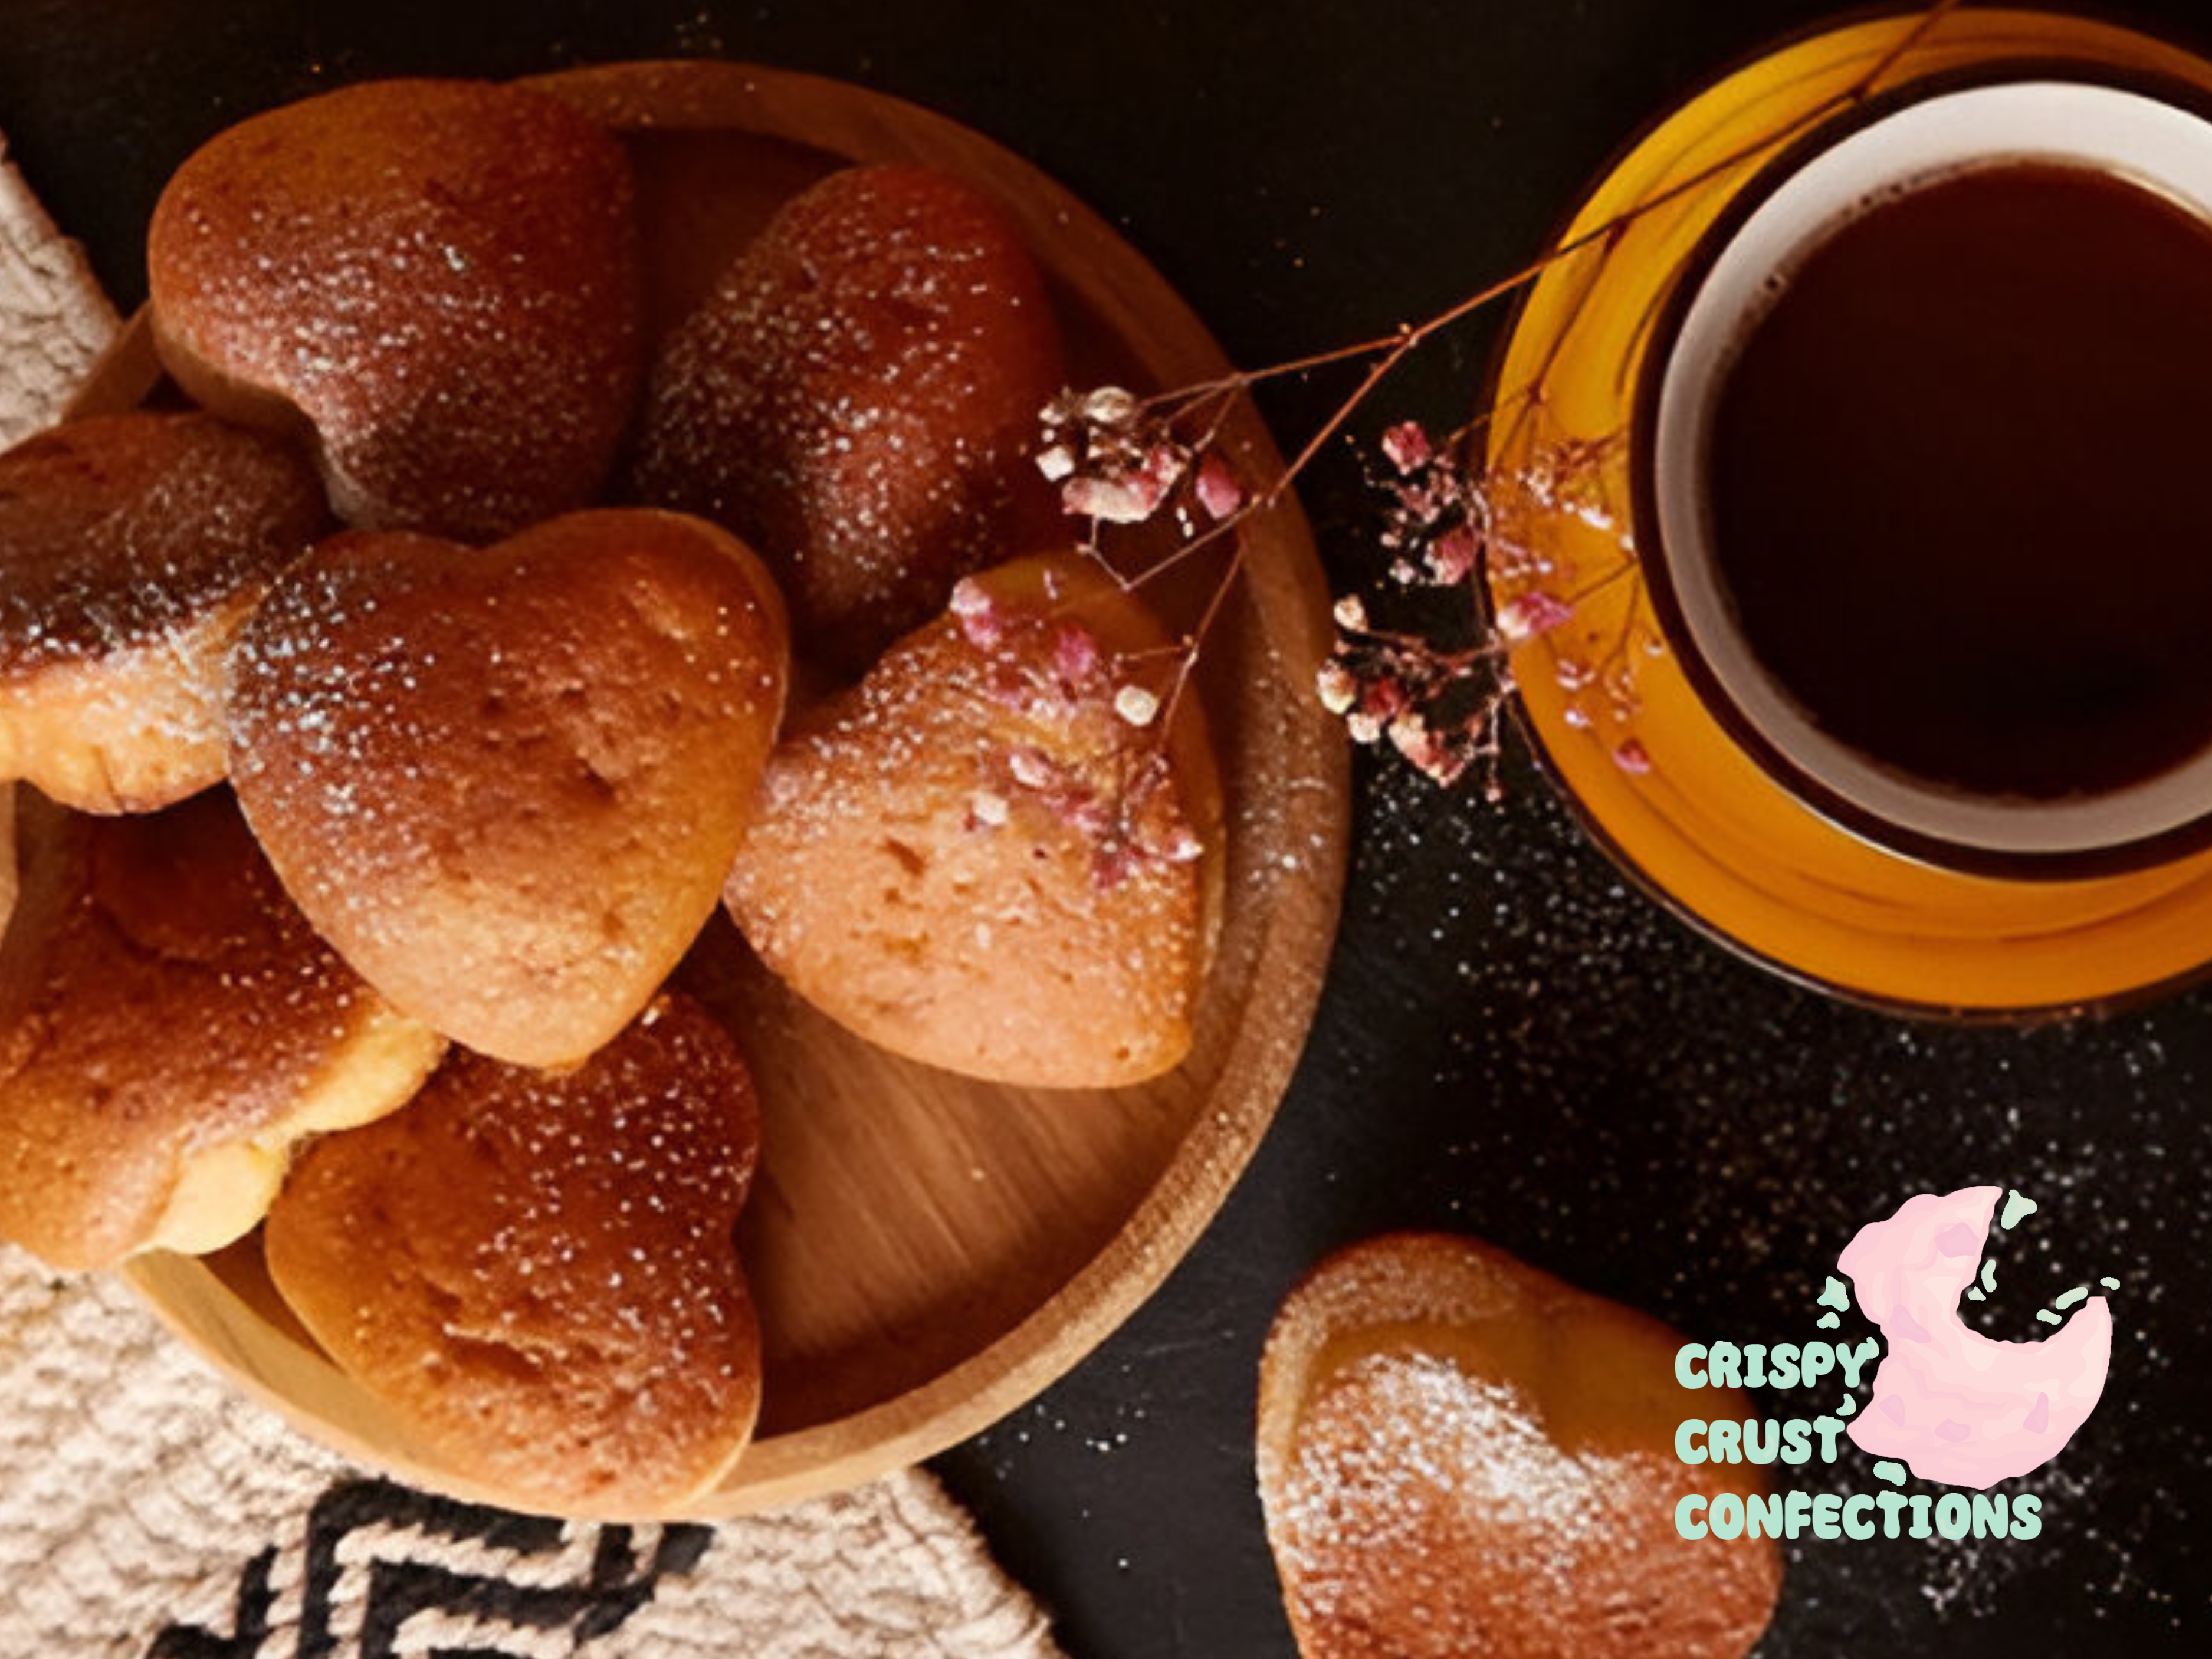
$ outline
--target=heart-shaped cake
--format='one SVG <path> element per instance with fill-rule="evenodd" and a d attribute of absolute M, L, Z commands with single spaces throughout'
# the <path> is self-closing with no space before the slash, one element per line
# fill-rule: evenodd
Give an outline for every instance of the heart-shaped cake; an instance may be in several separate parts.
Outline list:
<path fill-rule="evenodd" d="M 298 905 L 352 965 L 396 1005 L 471 1048 L 526 1066 L 574 1064 L 615 1036 L 646 1006 L 711 913 L 753 806 L 784 703 L 788 653 L 787 623 L 773 582 L 744 545 L 704 521 L 639 509 L 568 514 L 486 550 L 409 533 L 348 533 L 325 544 L 279 580 L 230 655 L 226 693 L 234 781 L 250 823 Z"/>
<path fill-rule="evenodd" d="M 1043 281 L 1021 240 L 994 204 L 962 180 L 921 167 L 877 165 L 838 172 L 787 202 L 662 348 L 649 375 L 635 472 L 641 500 L 713 517 L 756 545 L 785 587 L 806 652 L 840 671 L 859 672 L 890 641 L 939 612 L 957 578 L 1021 550 L 1024 529 L 1047 535 L 1058 515 L 1030 459 L 1042 407 L 1061 386 L 1060 346 Z"/>
<path fill-rule="evenodd" d="M 66 1268 L 106 1267 L 149 1248 L 204 1253 L 248 1232 L 275 1196 L 295 1146 L 309 1136 L 362 1123 L 402 1106 L 429 1073 L 446 1045 L 425 1026 L 396 1013 L 341 962 L 287 900 L 226 791 L 216 788 L 160 813 L 105 819 L 70 813 L 21 791 L 21 896 L 0 942 L 0 1235 Z"/>
<path fill-rule="evenodd" d="M 1256 1463 L 1268 1533 L 1303 1659 L 1740 1659 L 1759 1639 L 1779 1593 L 1779 1553 L 1771 1540 L 1685 1539 L 1675 1531 L 1674 1506 L 1682 1493 L 1761 1491 L 1755 1468 L 1680 1462 L 1673 1437 L 1685 1418 L 1748 1415 L 1739 1390 L 1686 1391 L 1673 1376 L 1678 1338 L 1658 1322 L 1570 1286 L 1485 1243 L 1446 1235 L 1397 1234 L 1368 1241 L 1326 1261 L 1290 1296 L 1274 1322 L 1263 1361 Z"/>
<path fill-rule="evenodd" d="M 575 1073 L 556 1077 L 457 1054 L 404 1113 L 367 1129 L 325 1139 L 306 1156 L 269 1217 L 267 1262 L 280 1294 L 339 1364 L 423 1434 L 451 1467 L 493 1491 L 567 1516 L 662 1517 L 719 1480 L 749 1442 L 760 1404 L 760 1335 L 734 1236 L 758 1155 L 759 1115 L 750 1078 L 735 1043 L 696 1002 L 671 994 Z"/>
<path fill-rule="evenodd" d="M 0 453 L 0 779 L 27 780 L 50 798 L 88 812 L 150 811 L 219 782 L 227 765 L 219 696 L 223 655 L 275 576 L 331 527 L 321 488 L 307 462 L 277 442 L 203 413 L 138 412 L 72 422 Z"/>
<path fill-rule="evenodd" d="M 161 195 L 149 228 L 147 259 L 156 341 L 165 364 L 198 402 L 226 416 L 312 436 L 333 504 L 347 523 L 482 539 L 591 501 L 612 466 L 641 370 L 641 290 L 633 182 L 626 153 L 611 133 L 552 98 L 518 88 L 468 82 L 392 80 L 353 86 L 264 113 L 226 130 L 186 161 Z"/>
<path fill-rule="evenodd" d="M 861 1036 L 896 1053 L 972 1076 L 1040 1087 L 1115 1087 L 1170 1070 L 1188 1051 L 1198 998 L 1212 948 L 1221 868 L 1221 798 L 1212 750 L 1194 699 L 1172 696 L 1176 645 L 1141 605 L 1087 558 L 1067 554 L 1018 562 L 962 583 L 951 613 L 897 643 L 856 687 L 805 713 L 774 757 L 727 891 L 732 915 L 763 961 L 804 998 Z"/>

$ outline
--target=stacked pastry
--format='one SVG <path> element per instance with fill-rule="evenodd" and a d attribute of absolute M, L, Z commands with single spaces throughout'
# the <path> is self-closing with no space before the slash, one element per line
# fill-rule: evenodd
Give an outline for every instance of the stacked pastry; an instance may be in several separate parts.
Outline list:
<path fill-rule="evenodd" d="M 315 1340 L 464 1474 L 541 1509 L 663 1513 L 721 1480 L 752 1432 L 762 1346 L 734 1234 L 758 1155 L 758 1104 L 736 1042 L 667 980 L 720 903 L 793 989 L 863 1036 L 925 1063 L 1035 1086 L 1124 1085 L 1179 1063 L 1206 968 L 1221 823 L 1213 766 L 1193 705 L 1142 726 L 1115 708 L 1133 665 L 1170 642 L 1160 624 L 1084 558 L 1042 539 L 1030 436 L 1061 370 L 1044 283 L 998 210 L 961 182 L 914 167 L 848 169 L 797 196 L 664 340 L 647 337 L 635 186 L 622 142 L 551 97 L 488 84 L 416 82 L 362 85 L 248 120 L 193 155 L 163 194 L 149 238 L 153 329 L 174 389 L 142 412 L 68 424 L 0 458 L 0 1232 L 64 1267 L 100 1267 L 149 1249 L 210 1251 L 263 1226 L 272 1280 Z M 787 712 L 793 684 L 836 688 Z"/>

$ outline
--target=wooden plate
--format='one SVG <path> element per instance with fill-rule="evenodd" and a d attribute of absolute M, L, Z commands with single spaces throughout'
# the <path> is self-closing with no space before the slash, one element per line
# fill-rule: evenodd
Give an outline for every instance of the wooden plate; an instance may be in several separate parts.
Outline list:
<path fill-rule="evenodd" d="M 1198 681 L 1222 761 L 1230 831 L 1221 945 L 1188 1062 L 1158 1083 L 1109 1093 L 1031 1092 L 979 1084 L 889 1057 L 782 994 L 719 920 L 702 946 L 717 1000 L 742 1030 L 766 1100 L 764 1172 L 746 1223 L 744 1245 L 767 1332 L 766 1405 L 760 1438 L 730 1481 L 696 1507 L 701 1516 L 734 1516 L 855 1485 L 939 1451 L 1020 1406 L 1080 1359 L 1157 1287 L 1213 1215 L 1267 1128 L 1302 1047 L 1333 936 L 1345 856 L 1349 783 L 1341 733 L 1310 691 L 1329 638 L 1325 586 L 1304 520 L 1289 501 L 1248 522 L 1248 569 L 1209 642 Z M 951 121 L 852 85 L 732 64 L 642 64 L 583 70 L 534 82 L 622 129 L 638 162 L 657 325 L 678 316 L 780 201 L 848 161 L 920 161 L 957 173 L 994 195 L 1016 220 L 1051 280 L 1077 382 L 1176 386 L 1225 373 L 1222 353 L 1163 279 L 1098 216 L 1020 159 Z M 410 1481 L 475 1501 L 510 1502 L 446 1470 L 417 1437 L 335 1369 L 276 1300 L 254 1239 L 207 1261 L 157 1255 L 131 1265 L 126 1278 L 173 1329 L 250 1390 L 327 1445 Z M 154 394 L 158 375 L 143 320 L 115 349 L 80 410 L 129 407 Z M 1248 477 L 1269 477 L 1281 462 L 1253 410 L 1243 408 L 1225 433 Z"/>

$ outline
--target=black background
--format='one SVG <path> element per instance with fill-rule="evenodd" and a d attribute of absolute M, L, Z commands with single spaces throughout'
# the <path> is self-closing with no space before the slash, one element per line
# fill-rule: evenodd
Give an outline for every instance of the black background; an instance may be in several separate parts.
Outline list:
<path fill-rule="evenodd" d="M 1765 1655 L 2201 1652 L 2212 1602 L 2205 1315 L 2212 995 L 2104 1022 L 2024 1034 L 1920 1027 L 1838 1006 L 1773 981 L 1659 915 L 1586 845 L 1524 763 L 1495 810 L 1368 766 L 1342 941 L 1309 1053 L 1271 1139 L 1211 1234 L 1156 1301 L 1061 1387 L 939 1466 L 1010 1566 L 1051 1605 L 1076 1659 L 1279 1659 L 1289 1653 L 1249 1468 L 1254 1370 L 1268 1316 L 1295 1276 L 1333 1246 L 1393 1226 L 1464 1228 L 1701 1336 L 1780 1341 L 1811 1336 L 1812 1299 L 1850 1231 L 1913 1193 L 1987 1181 L 2025 1188 L 2044 1209 L 2002 1241 L 1992 1334 L 2033 1338 L 2033 1310 L 2063 1285 L 2117 1275 L 2115 1359 L 2105 1404 L 2057 1462 L 2025 1484 L 2044 1497 L 2045 1534 L 2033 1542 L 1798 1545 Z M 238 117 L 340 81 L 403 71 L 504 75 L 634 55 L 739 57 L 853 78 L 942 109 L 1022 150 L 1124 225 L 1247 366 L 1275 362 L 1423 315 L 1534 252 L 1580 187 L 1642 123 L 1723 67 L 1832 9 L 1790 0 L 1389 0 L 700 4 L 694 0 L 155 3 L 153 0 L 0 0 L 0 121 L 28 179 L 126 306 L 143 294 L 140 236 L 161 181 L 199 141 Z M 1384 399 L 1393 413 L 1463 414 L 1489 342 L 1479 328 L 1429 351 Z M 1370 567 L 1353 465 L 1332 455 L 1306 498 L 1340 581 Z M 1338 387 L 1286 386 L 1266 407 L 1285 441 L 1310 430 Z M 2203 0 L 2136 6 L 2136 21 L 2207 42 Z M 1814 1407 L 1803 1395 L 1763 1402 L 1786 1415 Z M 1863 1459 L 1827 1477 L 1865 1488 Z"/>

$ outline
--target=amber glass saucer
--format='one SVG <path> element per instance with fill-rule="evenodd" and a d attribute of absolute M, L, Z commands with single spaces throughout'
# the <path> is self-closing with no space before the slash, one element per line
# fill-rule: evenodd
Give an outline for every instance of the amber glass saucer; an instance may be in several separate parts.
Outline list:
<path fill-rule="evenodd" d="M 1777 156 L 1882 102 L 2006 73 L 2147 82 L 2212 95 L 2212 64 L 2153 38 L 2092 21 L 2039 12 L 1966 9 L 1931 19 L 1924 11 L 1843 25 L 1784 45 L 1729 75 L 1663 118 L 1597 183 L 1560 238 L 1566 252 L 1528 291 L 1495 369 L 1486 441 L 1497 501 L 1491 591 L 1496 606 L 1533 590 L 1574 601 L 1569 621 L 1523 640 L 1512 656 L 1524 722 L 1540 754 L 1593 835 L 1632 875 L 1694 924 L 1775 970 L 1835 994 L 1897 1011 L 1965 1018 L 2046 1018 L 2138 999 L 2190 982 L 2212 964 L 2212 853 L 2198 848 L 2097 875 L 1970 872 L 1880 844 L 1816 809 L 1747 750 L 1702 697 L 1667 635 L 1634 550 L 1634 426 L 1654 365 L 1651 340 L 1714 228 Z"/>

